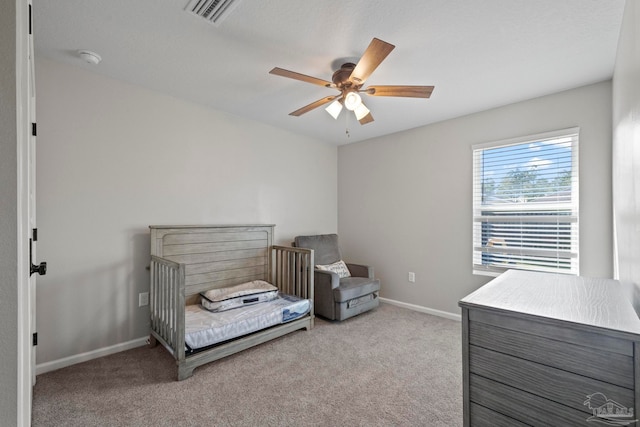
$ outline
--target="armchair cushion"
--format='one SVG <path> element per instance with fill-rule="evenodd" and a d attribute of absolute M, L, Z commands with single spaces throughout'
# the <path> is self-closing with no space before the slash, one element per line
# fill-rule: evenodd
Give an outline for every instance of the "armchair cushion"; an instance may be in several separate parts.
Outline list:
<path fill-rule="evenodd" d="M 338 238 L 337 234 L 324 234 L 326 235 L 303 236 L 299 236 L 295 237 L 295 247 L 314 249 L 315 261 L 316 265 L 325 265 L 332 264 L 338 261 L 342 260 L 341 252 L 338 243 Z"/>

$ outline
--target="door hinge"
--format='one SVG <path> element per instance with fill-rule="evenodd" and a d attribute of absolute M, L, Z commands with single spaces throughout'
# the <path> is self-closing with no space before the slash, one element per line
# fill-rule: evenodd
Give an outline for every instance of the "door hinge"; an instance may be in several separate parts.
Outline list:
<path fill-rule="evenodd" d="M 37 136 L 37 125 L 36 123 L 32 123 L 32 134 L 33 136 Z"/>
<path fill-rule="evenodd" d="M 33 346 L 37 346 L 38 344 L 38 336 L 37 332 L 32 334 L 32 344 Z"/>
<path fill-rule="evenodd" d="M 32 239 L 35 243 L 38 239 L 38 230 L 39 229 L 35 228 L 33 229 L 32 230 Z"/>

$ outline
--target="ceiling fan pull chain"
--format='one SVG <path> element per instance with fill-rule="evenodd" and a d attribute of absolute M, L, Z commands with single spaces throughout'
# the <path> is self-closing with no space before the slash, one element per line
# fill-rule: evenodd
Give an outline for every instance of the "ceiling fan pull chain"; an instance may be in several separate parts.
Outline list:
<path fill-rule="evenodd" d="M 345 125 L 346 131 L 345 131 L 347 138 L 350 138 L 350 133 L 348 128 L 349 114 L 345 114 Z"/>

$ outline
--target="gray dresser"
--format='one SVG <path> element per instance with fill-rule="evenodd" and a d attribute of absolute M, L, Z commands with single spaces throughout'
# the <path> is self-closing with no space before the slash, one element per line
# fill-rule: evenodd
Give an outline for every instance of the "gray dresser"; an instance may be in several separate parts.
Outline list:
<path fill-rule="evenodd" d="M 511 270 L 501 275 L 459 302 L 462 312 L 462 326 L 464 426 L 519 426 L 530 425 L 571 426 L 623 425 L 640 426 L 640 422 L 636 422 L 640 399 L 640 321 L 619 281 Z"/>

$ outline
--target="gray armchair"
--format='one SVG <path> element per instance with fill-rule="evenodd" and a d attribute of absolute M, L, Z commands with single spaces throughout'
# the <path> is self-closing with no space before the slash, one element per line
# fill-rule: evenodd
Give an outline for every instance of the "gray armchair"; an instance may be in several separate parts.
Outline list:
<path fill-rule="evenodd" d="M 315 269 L 314 284 L 314 313 L 331 320 L 343 320 L 379 306 L 379 299 L 380 281 L 374 277 L 373 267 L 370 266 L 346 263 L 351 276 L 340 278 L 337 272 Z M 315 265 L 329 265 L 342 260 L 337 234 L 325 234 L 327 235 L 297 236 L 294 243 L 295 247 L 314 249 Z"/>

